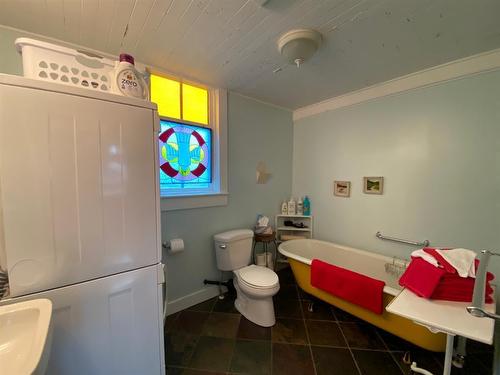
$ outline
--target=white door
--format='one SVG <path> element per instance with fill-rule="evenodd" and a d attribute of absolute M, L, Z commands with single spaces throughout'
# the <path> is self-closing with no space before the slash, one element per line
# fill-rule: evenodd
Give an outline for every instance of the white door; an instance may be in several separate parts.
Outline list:
<path fill-rule="evenodd" d="M 156 199 L 154 111 L 150 109 L 61 93 L 21 87 L 0 85 L 0 245 L 5 247 L 12 297 L 75 283 L 159 263 Z"/>
<path fill-rule="evenodd" d="M 47 298 L 53 302 L 52 325 L 53 333 L 48 367 L 46 373 L 52 375 L 112 375 L 164 374 L 164 356 L 161 305 L 161 286 L 158 273 L 158 265 L 145 268 L 32 295 L 16 298 L 4 302 L 9 303 L 38 298 Z"/>

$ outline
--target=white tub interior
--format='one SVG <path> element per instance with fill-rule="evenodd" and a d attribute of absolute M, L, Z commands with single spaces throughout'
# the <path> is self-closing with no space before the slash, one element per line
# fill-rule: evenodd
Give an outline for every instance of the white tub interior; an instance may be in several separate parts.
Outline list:
<path fill-rule="evenodd" d="M 279 247 L 279 251 L 285 256 L 306 264 L 310 265 L 313 259 L 317 259 L 385 282 L 384 292 L 393 295 L 397 295 L 402 288 L 398 284 L 398 277 L 390 274 L 385 271 L 385 263 L 392 263 L 392 258 L 362 250 L 352 248 L 328 242 L 308 239 L 302 240 L 293 240 L 282 243 Z"/>

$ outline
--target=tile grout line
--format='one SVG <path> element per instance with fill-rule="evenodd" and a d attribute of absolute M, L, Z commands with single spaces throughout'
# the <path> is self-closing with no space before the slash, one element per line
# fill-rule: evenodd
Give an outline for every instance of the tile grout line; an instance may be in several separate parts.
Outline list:
<path fill-rule="evenodd" d="M 232 352 L 228 364 L 227 370 L 224 372 L 228 373 L 231 372 L 231 367 L 232 361 L 234 357 L 236 348 L 236 345 L 237 341 L 235 336 L 235 338 L 233 344 Z"/>
<path fill-rule="evenodd" d="M 270 374 L 273 375 L 273 349 L 272 332 L 272 326 L 271 329 L 271 336 L 269 341 L 270 343 L 270 352 L 271 350 L 270 357 Z"/>
<path fill-rule="evenodd" d="M 302 301 L 300 299 L 299 301 L 299 305 L 302 318 L 306 334 L 307 341 L 313 367 L 314 374 L 318 375 L 317 374 L 317 372 L 316 365 L 312 349 L 312 345 L 309 334 L 308 329 L 308 327 L 306 323 L 305 315 L 303 309 Z M 297 287 L 297 294 L 298 292 L 298 285 Z"/>
<path fill-rule="evenodd" d="M 389 348 L 387 344 L 383 338 L 380 334 L 380 333 L 376 328 L 375 331 L 377 335 L 384 345 L 385 349 L 386 348 L 389 353 L 391 357 L 394 361 L 403 374 L 405 374 L 405 372 L 399 361 L 396 358 L 394 354 Z"/>
<path fill-rule="evenodd" d="M 200 334 L 196 335 L 196 343 L 195 343 L 193 352 L 189 361 L 189 365 L 185 367 L 181 367 L 189 370 L 200 371 L 205 371 L 209 372 L 213 370 L 208 369 L 198 368 L 192 367 L 190 363 L 194 354 L 195 353 L 202 336 L 203 336 L 203 327 L 205 326 L 206 322 L 206 320 L 202 327 L 202 331 Z M 233 350 L 231 354 L 231 358 L 230 358 L 227 371 L 224 371 L 224 373 L 230 373 L 230 369 L 232 358 L 233 360 L 235 346 L 236 342 L 235 338 L 234 343 Z M 216 299 L 209 311 L 200 311 L 192 310 L 190 311 L 201 312 L 205 312 L 208 314 L 207 319 L 208 321 L 208 317 L 214 312 L 213 310 L 217 301 Z M 218 337 L 216 336 L 204 336 L 207 337 Z M 187 310 L 182 310 L 185 311 L 189 311 L 189 309 L 185 309 Z"/>
<path fill-rule="evenodd" d="M 228 363 L 228 367 L 226 373 L 230 373 L 231 371 L 231 366 L 233 359 L 235 355 L 237 341 L 237 337 L 238 329 L 237 327 L 236 332 L 233 342 L 233 346 L 231 355 Z M 213 310 L 214 309 L 217 302 L 217 299 L 213 305 L 212 310 L 212 312 L 209 314 L 215 313 Z M 238 328 L 241 321 L 241 314 L 239 314 L 238 326 Z M 234 302 L 233 300 L 233 304 L 234 306 Z M 224 297 L 227 298 L 227 296 Z"/>
<path fill-rule="evenodd" d="M 196 335 L 195 344 L 193 345 L 193 349 L 188 361 L 188 366 L 186 366 L 186 368 L 191 369 L 195 369 L 192 367 L 190 367 L 191 363 L 192 360 L 197 348 L 201 338 L 203 330 L 204 323 L 202 327 L 201 333 Z"/>
<path fill-rule="evenodd" d="M 355 358 L 354 354 L 346 337 L 343 331 L 341 326 L 338 321 L 336 322 L 341 333 L 346 343 L 348 349 L 350 353 L 355 365 L 357 369 L 359 374 L 362 375 L 361 369 L 360 368 Z"/>

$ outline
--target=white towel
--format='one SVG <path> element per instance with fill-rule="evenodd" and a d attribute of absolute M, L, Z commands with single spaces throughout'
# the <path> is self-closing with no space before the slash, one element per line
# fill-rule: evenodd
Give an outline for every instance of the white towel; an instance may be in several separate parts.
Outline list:
<path fill-rule="evenodd" d="M 469 277 L 475 278 L 475 263 L 476 253 L 471 250 L 460 248 L 454 248 L 456 249 L 444 250 L 436 250 L 450 265 L 456 269 L 459 276 L 464 278 Z"/>
<path fill-rule="evenodd" d="M 435 266 L 435 267 L 439 267 L 439 264 L 437 260 L 430 254 L 429 254 L 422 249 L 420 249 L 412 252 L 411 255 L 412 257 L 416 257 L 421 258 L 431 264 Z"/>

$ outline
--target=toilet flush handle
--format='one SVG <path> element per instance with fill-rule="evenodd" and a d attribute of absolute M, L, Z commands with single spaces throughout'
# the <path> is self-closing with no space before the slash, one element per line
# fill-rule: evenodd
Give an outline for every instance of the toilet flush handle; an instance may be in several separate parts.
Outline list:
<path fill-rule="evenodd" d="M 224 249 L 228 248 L 227 247 L 227 245 L 225 244 L 221 244 L 220 243 L 219 248 Z"/>

